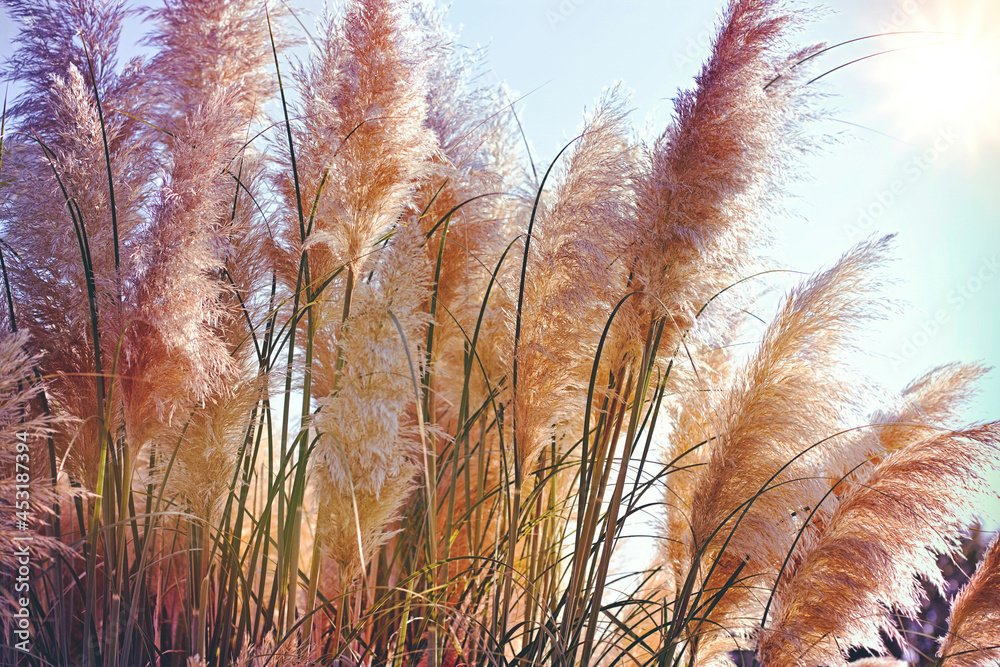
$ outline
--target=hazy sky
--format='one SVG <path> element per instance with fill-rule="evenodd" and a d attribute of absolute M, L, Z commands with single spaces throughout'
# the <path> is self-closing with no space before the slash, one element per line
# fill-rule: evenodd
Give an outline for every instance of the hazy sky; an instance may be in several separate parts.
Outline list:
<path fill-rule="evenodd" d="M 860 62 L 829 75 L 817 87 L 829 95 L 830 120 L 816 125 L 817 130 L 835 135 L 836 142 L 806 161 L 809 181 L 794 188 L 796 218 L 777 221 L 776 259 L 797 270 L 815 271 L 870 234 L 898 233 L 897 258 L 888 272 L 895 283 L 887 287 L 898 313 L 869 340 L 873 356 L 859 362 L 873 375 L 896 389 L 931 367 L 954 360 L 979 360 L 1000 367 L 1000 131 L 1000 72 L 999 2 L 960 0 L 846 0 L 816 18 L 802 34 L 802 41 L 835 43 L 874 33 L 925 30 L 961 31 L 970 28 L 978 45 L 974 50 L 950 35 L 901 35 L 862 42 L 830 52 L 817 63 L 817 74 L 878 51 L 904 49 Z M 494 75 L 525 95 L 521 117 L 540 162 L 547 164 L 580 123 L 582 108 L 593 105 L 604 87 L 621 79 L 633 92 L 635 126 L 659 132 L 668 120 L 677 87 L 687 87 L 707 53 L 721 3 L 652 0 L 454 0 L 450 15 L 466 44 L 488 44 Z M 970 419 L 995 419 L 1000 413 L 1000 373 L 989 376 Z"/>
<path fill-rule="evenodd" d="M 775 259 L 807 273 L 827 264 L 869 234 L 898 233 L 897 260 L 890 268 L 892 300 L 898 311 L 887 326 L 873 332 L 869 347 L 875 354 L 860 361 L 866 370 L 895 389 L 932 366 L 954 360 L 979 360 L 1000 367 L 1000 92 L 1000 1 L 988 0 L 844 0 L 808 25 L 801 41 L 835 43 L 873 33 L 921 30 L 970 31 L 978 46 L 943 35 L 903 35 L 862 42 L 830 52 L 818 62 L 817 73 L 884 49 L 904 49 L 857 63 L 825 77 L 818 89 L 833 96 L 825 101 L 831 117 L 814 128 L 833 135 L 838 141 L 806 161 L 808 181 L 794 187 L 796 218 L 776 221 L 778 235 Z M 449 16 L 463 43 L 489 45 L 490 75 L 526 97 L 517 107 L 539 163 L 546 166 L 580 123 L 584 108 L 592 106 L 605 87 L 621 80 L 633 92 L 634 124 L 652 136 L 666 125 L 677 88 L 687 86 L 706 54 L 722 2 L 663 0 L 454 0 Z M 969 417 L 980 421 L 1000 416 L 1000 370 L 984 381 L 984 392 Z M 12 28 L 0 17 L 0 47 L 8 54 Z"/>

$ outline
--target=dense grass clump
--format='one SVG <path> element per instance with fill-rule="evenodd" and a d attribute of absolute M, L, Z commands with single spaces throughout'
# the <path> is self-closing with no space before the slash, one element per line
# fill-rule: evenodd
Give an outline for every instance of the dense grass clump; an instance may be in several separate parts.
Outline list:
<path fill-rule="evenodd" d="M 623 91 L 610 89 L 545 172 L 530 163 L 507 91 L 478 83 L 479 54 L 457 48 L 439 10 L 421 1 L 349 0 L 305 36 L 310 55 L 290 66 L 287 53 L 300 41 L 287 10 L 255 0 L 171 0 L 146 12 L 154 55 L 121 65 L 116 59 L 123 22 L 133 10 L 114 0 L 3 0 L 22 28 L 6 72 L 23 91 L 5 111 L 0 168 L 0 254 L 4 301 L 0 347 L 0 567 L 5 664 L 113 666 L 472 665 L 710 665 L 754 658 L 767 667 L 835 665 L 866 654 L 869 664 L 890 665 L 907 643 L 899 618 L 920 616 L 927 581 L 946 591 L 941 566 L 958 554 L 1000 488 L 1000 422 L 962 427 L 959 412 L 984 368 L 956 363 L 933 370 L 896 395 L 873 385 L 851 366 L 859 331 L 887 312 L 879 276 L 893 241 L 871 238 L 793 288 L 751 352 L 744 345 L 752 299 L 767 271 L 768 222 L 807 142 L 804 124 L 813 114 L 805 62 L 820 51 L 789 42 L 801 17 L 777 0 L 731 0 L 715 37 L 712 54 L 661 136 L 645 142 L 630 129 Z M 995 664 L 1000 657 L 999 551 L 995 540 L 953 605 L 937 659 L 950 666 Z"/>

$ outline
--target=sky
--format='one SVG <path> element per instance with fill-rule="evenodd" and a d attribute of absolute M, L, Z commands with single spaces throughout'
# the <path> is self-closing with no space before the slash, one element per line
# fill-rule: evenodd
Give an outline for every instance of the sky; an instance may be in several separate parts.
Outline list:
<path fill-rule="evenodd" d="M 897 35 L 860 42 L 830 51 L 815 64 L 817 74 L 870 54 L 896 49 L 833 72 L 816 84 L 828 116 L 812 129 L 831 138 L 821 151 L 804 162 L 807 179 L 791 188 L 793 215 L 775 221 L 774 262 L 807 273 L 828 265 L 850 247 L 872 235 L 897 234 L 894 262 L 889 266 L 887 292 L 895 312 L 869 335 L 864 348 L 872 352 L 856 364 L 894 391 L 934 366 L 953 361 L 978 361 L 1000 368 L 1000 96 L 1000 2 L 979 0 L 842 0 L 813 18 L 798 37 L 801 43 L 835 43 L 886 32 L 943 31 L 965 35 Z M 707 55 L 723 3 L 652 0 L 454 0 L 449 15 L 466 45 L 488 45 L 492 74 L 526 97 L 518 109 L 539 163 L 546 166 L 579 126 L 584 107 L 592 107 L 604 88 L 621 80 L 633 93 L 633 123 L 651 139 L 667 125 L 677 90 L 688 87 Z M 967 416 L 970 421 L 994 420 L 1000 412 L 1000 369 L 987 377 Z"/>
<path fill-rule="evenodd" d="M 1000 73 L 1000 2 L 996 0 L 839 0 L 814 16 L 797 39 L 803 44 L 821 42 L 832 44 L 884 32 L 934 31 L 948 34 L 897 34 L 838 47 L 816 60 L 817 74 L 882 51 L 890 51 L 834 71 L 815 85 L 828 114 L 811 129 L 830 138 L 826 146 L 804 162 L 804 179 L 791 188 L 793 216 L 773 220 L 776 234 L 773 264 L 808 273 L 831 263 L 852 245 L 872 235 L 898 234 L 886 292 L 895 311 L 890 320 L 873 328 L 865 347 L 872 352 L 856 364 L 895 391 L 931 367 L 955 360 L 1000 365 Z M 667 125 L 676 91 L 689 85 L 707 55 L 723 1 L 637 0 L 453 0 L 448 17 L 464 45 L 488 47 L 488 77 L 524 96 L 517 109 L 538 164 L 545 167 L 579 126 L 585 109 L 592 107 L 606 87 L 621 81 L 632 92 L 633 124 L 651 139 Z M 1000 418 L 1000 368 L 989 376 L 967 416 L 970 422 Z M 13 26 L 0 17 L 0 58 L 9 53 Z M 793 283 L 789 279 L 774 283 L 782 291 Z"/>

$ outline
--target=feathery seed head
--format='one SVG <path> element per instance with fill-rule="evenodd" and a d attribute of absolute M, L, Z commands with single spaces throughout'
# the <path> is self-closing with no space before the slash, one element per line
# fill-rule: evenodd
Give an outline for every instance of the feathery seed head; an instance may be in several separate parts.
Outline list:
<path fill-rule="evenodd" d="M 420 437 L 409 413 L 415 402 L 410 360 L 418 377 L 422 369 L 419 347 L 428 320 L 422 309 L 428 294 L 428 268 L 419 245 L 423 237 L 414 226 L 400 229 L 374 261 L 371 280 L 358 285 L 354 295 L 354 306 L 337 342 L 344 365 L 339 370 L 331 357 L 315 369 L 315 387 L 322 392 L 318 411 L 311 422 L 320 436 L 313 459 L 320 500 L 319 529 L 325 546 L 343 567 L 355 561 L 358 553 L 356 533 L 360 522 L 364 552 L 368 558 L 384 537 L 382 531 L 389 521 L 395 518 L 411 487 Z M 401 326 L 406 340 L 401 340 L 393 315 Z"/>
<path fill-rule="evenodd" d="M 561 429 L 581 416 L 586 388 L 601 332 L 618 294 L 624 291 L 627 276 L 620 260 L 632 237 L 634 220 L 627 190 L 628 177 L 632 169 L 632 155 L 626 139 L 625 104 L 621 90 L 614 89 L 605 96 L 587 121 L 551 196 L 551 204 L 542 201 L 531 236 L 525 282 L 513 401 L 514 436 L 522 465 L 530 466 L 540 447 L 549 442 L 551 425 L 558 424 Z"/>
<path fill-rule="evenodd" d="M 305 99 L 301 133 L 297 133 L 296 157 L 300 179 L 300 193 L 307 230 L 301 229 L 294 186 L 289 170 L 279 185 L 290 207 L 285 236 L 296 258 L 302 249 L 309 249 L 311 278 L 319 283 L 343 265 L 350 265 L 357 276 L 363 274 L 373 245 L 411 207 L 417 180 L 422 177 L 436 148 L 433 134 L 424 126 L 426 104 L 420 67 L 406 60 L 403 42 L 409 39 L 412 29 L 399 6 L 387 0 L 357 0 L 348 4 L 342 24 L 331 17 L 327 18 L 320 56 L 298 75 Z M 295 275 L 285 278 L 294 285 Z M 310 238 L 302 239 L 303 230 Z"/>
<path fill-rule="evenodd" d="M 716 591 L 740 568 L 740 576 L 715 606 L 709 619 L 723 629 L 701 628 L 700 651 L 733 650 L 732 639 L 752 633 L 757 623 L 778 570 L 798 537 L 803 520 L 815 511 L 814 522 L 830 513 L 822 501 L 830 486 L 824 481 L 832 462 L 855 459 L 848 440 L 836 436 L 847 427 L 862 386 L 843 368 L 843 360 L 852 347 L 852 338 L 866 319 L 878 314 L 871 297 L 876 281 L 868 274 L 884 259 L 888 239 L 855 247 L 828 271 L 818 273 L 793 290 L 753 356 L 720 401 L 715 420 L 700 428 L 713 437 L 694 458 L 706 464 L 686 474 L 694 488 L 687 489 L 679 477 L 680 490 L 690 493 L 689 527 L 676 537 L 687 542 L 687 568 L 700 566 L 709 578 L 703 585 Z"/>
<path fill-rule="evenodd" d="M 770 623 L 760 637 L 759 658 L 768 666 L 840 664 L 843 651 L 855 646 L 883 650 L 881 631 L 897 637 L 891 607 L 911 616 L 919 610 L 921 576 L 941 588 L 941 575 L 935 560 L 939 554 L 954 554 L 961 534 L 996 497 L 1000 464 L 1000 422 L 919 441 L 890 453 L 846 492 L 820 536 L 805 549 L 795 570 L 779 586 Z"/>
<path fill-rule="evenodd" d="M 994 537 L 970 581 L 959 593 L 953 601 L 948 622 L 949 630 L 943 641 L 938 655 L 942 658 L 942 665 L 946 667 L 992 667 L 1000 662 L 1000 537 Z"/>

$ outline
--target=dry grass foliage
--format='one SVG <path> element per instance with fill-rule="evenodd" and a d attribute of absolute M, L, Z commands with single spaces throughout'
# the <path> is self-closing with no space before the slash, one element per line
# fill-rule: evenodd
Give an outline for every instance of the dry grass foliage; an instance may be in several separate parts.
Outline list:
<path fill-rule="evenodd" d="M 482 53 L 463 50 L 430 0 L 347 0 L 306 32 L 286 5 L 248 0 L 167 0 L 156 9 L 135 10 L 116 0 L 3 0 L 20 31 L 5 73 L 21 91 L 5 112 L 0 158 L 0 263 L 3 285 L 0 346 L 0 615 L 8 632 L 17 624 L 20 539 L 30 535 L 31 664 L 279 667 L 297 665 L 728 665 L 743 651 L 767 667 L 830 665 L 900 665 L 889 648 L 905 644 L 897 619 L 920 614 L 925 582 L 948 592 L 937 559 L 955 557 L 1000 490 L 1000 423 L 962 426 L 961 409 L 985 368 L 957 363 L 932 370 L 895 396 L 857 372 L 858 333 L 888 313 L 880 276 L 893 239 L 870 239 L 792 289 L 749 354 L 754 293 L 767 281 L 768 220 L 781 208 L 784 179 L 799 172 L 815 98 L 798 65 L 820 52 L 791 43 L 804 14 L 777 0 L 730 0 L 708 60 L 661 135 L 645 142 L 630 126 L 626 92 L 609 88 L 550 167 L 538 170 L 524 151 L 512 93 L 482 81 Z M 995 541 L 953 605 L 937 659 L 947 665 L 994 666 L 1000 655 L 1000 545 Z M 137 13 L 147 18 L 152 56 L 118 63 L 123 26 Z M 656 535 L 650 558 L 635 557 L 629 532 L 644 522 Z M 3 661 L 19 660 L 17 648 L 4 646 Z"/>

